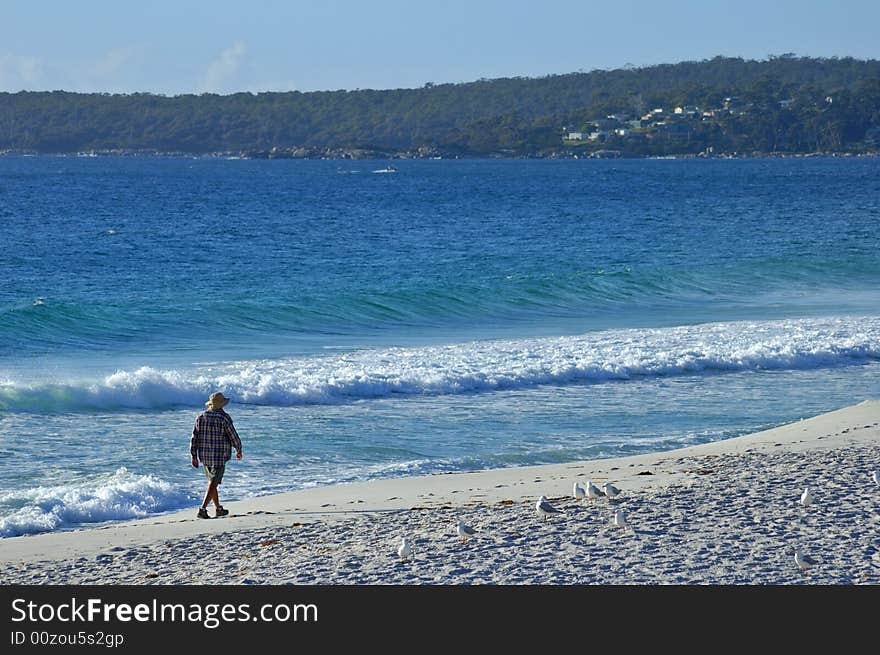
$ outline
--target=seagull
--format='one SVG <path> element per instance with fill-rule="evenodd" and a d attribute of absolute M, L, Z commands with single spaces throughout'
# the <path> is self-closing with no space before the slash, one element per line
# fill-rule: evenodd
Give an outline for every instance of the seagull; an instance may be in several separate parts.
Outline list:
<path fill-rule="evenodd" d="M 620 490 L 610 483 L 607 482 L 602 485 L 602 490 L 605 495 L 611 500 L 617 496 L 620 492 Z"/>
<path fill-rule="evenodd" d="M 457 526 L 457 532 L 462 541 L 460 543 L 465 544 L 470 537 L 476 534 L 477 531 L 472 527 L 465 524 L 463 521 L 459 520 Z"/>
<path fill-rule="evenodd" d="M 542 495 L 537 502 L 535 506 L 537 512 L 539 516 L 543 517 L 545 521 L 550 514 L 557 513 L 565 513 L 551 504 L 550 504 L 546 497 Z"/>
<path fill-rule="evenodd" d="M 623 509 L 616 509 L 613 519 L 613 524 L 616 526 L 621 528 L 625 531 L 629 527 L 627 522 L 625 513 Z"/>
<path fill-rule="evenodd" d="M 799 503 L 805 507 L 812 503 L 813 499 L 812 493 L 809 487 L 806 487 L 800 497 Z"/>
<path fill-rule="evenodd" d="M 874 470 L 871 475 L 873 482 L 874 480 L 875 485 L 880 486 L 880 471 L 876 470 Z"/>
<path fill-rule="evenodd" d="M 586 492 L 583 487 L 581 487 L 579 483 L 575 482 L 573 486 L 573 496 L 578 500 L 583 500 L 586 496 Z"/>
<path fill-rule="evenodd" d="M 597 498 L 603 495 L 602 491 L 590 481 L 588 481 L 587 489 L 586 492 L 589 499 Z"/>
<path fill-rule="evenodd" d="M 405 535 L 404 537 L 401 537 L 401 541 L 397 551 L 398 555 L 401 560 L 407 560 L 411 554 L 412 550 L 411 544 Z"/>
<path fill-rule="evenodd" d="M 810 567 L 820 563 L 810 556 L 800 552 L 797 546 L 794 553 L 795 564 L 796 563 L 804 574 Z"/>

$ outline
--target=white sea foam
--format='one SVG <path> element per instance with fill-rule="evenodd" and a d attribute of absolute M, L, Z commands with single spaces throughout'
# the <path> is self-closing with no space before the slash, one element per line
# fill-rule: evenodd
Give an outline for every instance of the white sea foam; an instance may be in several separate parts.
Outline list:
<path fill-rule="evenodd" d="M 474 342 L 407 348 L 372 349 L 299 358 L 249 361 L 184 370 L 159 370 L 149 367 L 117 372 L 96 383 L 47 383 L 26 385 L 0 381 L 0 409 L 45 411 L 50 410 L 171 407 L 178 405 L 200 406 L 209 393 L 219 388 L 238 402 L 281 406 L 330 403 L 407 394 L 453 394 L 521 388 L 545 384 L 596 383 L 642 377 L 686 375 L 728 371 L 809 369 L 850 365 L 880 360 L 880 316 L 717 323 L 668 328 L 610 330 L 575 336 Z"/>
<path fill-rule="evenodd" d="M 55 530 L 78 524 L 137 518 L 164 511 L 181 508 L 192 503 L 192 499 L 174 488 L 171 484 L 151 475 L 137 475 L 122 467 L 112 474 L 96 476 L 74 484 L 30 488 L 0 494 L 0 538 Z"/>

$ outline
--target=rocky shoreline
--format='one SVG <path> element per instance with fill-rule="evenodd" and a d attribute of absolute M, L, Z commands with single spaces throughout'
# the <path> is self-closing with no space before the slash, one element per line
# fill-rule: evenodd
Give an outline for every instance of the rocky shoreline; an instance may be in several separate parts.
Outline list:
<path fill-rule="evenodd" d="M 739 153 L 673 153 L 661 155 L 646 155 L 606 149 L 587 152 L 579 152 L 572 150 L 558 150 L 529 154 L 499 152 L 480 154 L 465 154 L 448 152 L 437 148 L 425 147 L 414 150 L 400 151 L 388 151 L 358 148 L 340 148 L 305 146 L 214 152 L 198 154 L 176 151 L 125 149 L 107 149 L 78 152 L 41 152 L 30 150 L 12 149 L 0 150 L 0 157 L 8 156 L 97 157 L 172 157 L 244 160 L 355 160 L 454 159 L 771 159 L 828 157 L 833 158 L 847 158 L 880 157 L 880 151 L 860 152 L 848 151 L 832 152 L 784 153 L 780 152 L 770 153 L 759 152 Z"/>

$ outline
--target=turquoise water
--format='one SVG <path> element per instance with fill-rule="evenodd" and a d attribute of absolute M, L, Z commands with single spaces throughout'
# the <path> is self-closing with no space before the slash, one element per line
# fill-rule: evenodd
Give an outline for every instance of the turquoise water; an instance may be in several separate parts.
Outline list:
<path fill-rule="evenodd" d="M 188 463 L 188 434 L 206 396 L 217 388 L 234 399 L 229 408 L 245 444 L 246 461 L 233 464 L 222 488 L 229 499 L 325 484 L 390 476 L 520 465 L 653 451 L 733 436 L 880 396 L 880 262 L 876 229 L 880 215 L 880 160 L 866 159 L 546 161 L 542 160 L 398 161 L 395 174 L 374 174 L 385 161 L 263 161 L 168 158 L 98 158 L 0 157 L 0 274 L 0 535 L 5 536 L 145 515 L 193 505 L 204 483 Z"/>

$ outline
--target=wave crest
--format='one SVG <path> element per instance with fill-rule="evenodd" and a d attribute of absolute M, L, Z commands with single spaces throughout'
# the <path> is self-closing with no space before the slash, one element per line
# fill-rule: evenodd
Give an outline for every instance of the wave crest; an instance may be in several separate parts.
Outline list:
<path fill-rule="evenodd" d="M 546 384 L 597 383 L 641 377 L 685 375 L 727 371 L 808 369 L 850 365 L 880 360 L 880 317 L 846 318 L 717 323 L 669 328 L 609 330 L 576 336 L 475 342 L 411 348 L 372 349 L 307 358 L 245 361 L 190 370 L 159 370 L 148 367 L 115 373 L 98 382 L 53 382 L 25 385 L 10 381 L 0 384 L 0 409 L 23 411 L 60 411 L 128 408 L 159 408 L 201 405 L 208 394 L 218 388 L 238 402 L 284 406 L 343 402 L 405 394 L 445 395 L 522 388 Z"/>

